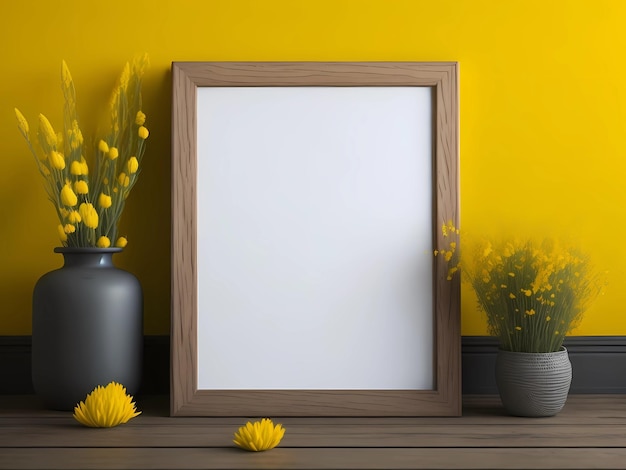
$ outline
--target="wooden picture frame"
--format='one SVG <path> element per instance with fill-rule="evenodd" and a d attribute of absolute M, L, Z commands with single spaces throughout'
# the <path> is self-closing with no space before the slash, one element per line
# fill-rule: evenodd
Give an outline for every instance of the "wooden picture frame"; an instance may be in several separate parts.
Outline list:
<path fill-rule="evenodd" d="M 170 412 L 174 416 L 458 416 L 461 412 L 460 329 L 460 290 L 458 279 L 448 282 L 446 262 L 432 256 L 433 248 L 445 244 L 440 225 L 449 221 L 459 225 L 459 145 L 458 64 L 451 62 L 376 62 L 332 63 L 310 62 L 174 62 L 172 66 L 173 82 L 172 127 L 172 253 L 171 393 Z M 221 88 L 227 89 L 267 87 L 306 89 L 314 87 L 331 89 L 349 87 L 367 90 L 382 87 L 426 88 L 431 97 L 430 122 L 431 154 L 428 162 L 432 182 L 427 200 L 422 202 L 430 212 L 428 266 L 432 274 L 432 299 L 432 332 L 426 332 L 432 346 L 432 385 L 428 389 L 346 388 L 321 387 L 316 389 L 251 387 L 203 389 L 199 387 L 199 315 L 208 316 L 198 310 L 198 273 L 205 260 L 198 258 L 198 231 L 203 218 L 208 216 L 198 204 L 199 190 L 198 97 L 201 88 Z M 232 338 L 233 348 L 246 347 L 247 342 L 239 345 L 235 334 Z M 254 344 L 247 353 L 254 357 Z"/>

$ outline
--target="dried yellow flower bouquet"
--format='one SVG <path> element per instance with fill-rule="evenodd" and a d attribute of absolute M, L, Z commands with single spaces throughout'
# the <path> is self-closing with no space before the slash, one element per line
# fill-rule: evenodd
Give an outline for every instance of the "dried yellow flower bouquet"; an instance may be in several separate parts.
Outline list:
<path fill-rule="evenodd" d="M 101 139 L 86 145 L 78 122 L 75 87 L 69 70 L 64 60 L 62 66 L 62 88 L 64 99 L 64 115 L 63 132 L 56 133 L 50 122 L 43 114 L 39 114 L 36 144 L 31 140 L 28 121 L 16 107 L 15 112 L 19 130 L 25 139 L 43 177 L 46 190 L 59 218 L 58 232 L 63 245 L 69 247 L 90 247 L 109 248 L 113 242 L 117 247 L 125 247 L 127 239 L 118 235 L 118 223 L 127 198 L 137 179 L 149 132 L 145 126 L 146 117 L 142 110 L 141 86 L 143 77 L 148 61 L 145 55 L 125 65 L 118 83 L 114 89 L 109 106 L 109 121 Z"/>
<path fill-rule="evenodd" d="M 448 242 L 448 246 L 434 254 L 443 256 L 449 267 L 448 280 L 460 271 L 477 295 L 479 308 L 486 313 L 489 333 L 499 339 L 501 349 L 508 351 L 545 353 L 559 351 L 567 334 L 579 324 L 583 314 L 600 293 L 604 285 L 604 276 L 593 268 L 588 257 L 575 248 L 551 239 L 541 241 L 514 239 L 498 242 L 483 240 L 460 255 L 457 249 L 458 230 L 449 224 L 444 226 L 443 233 Z"/>

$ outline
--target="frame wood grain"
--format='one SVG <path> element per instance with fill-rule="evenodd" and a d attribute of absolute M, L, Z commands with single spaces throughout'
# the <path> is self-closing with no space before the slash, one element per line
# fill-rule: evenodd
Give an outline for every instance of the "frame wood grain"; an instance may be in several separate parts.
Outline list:
<path fill-rule="evenodd" d="M 460 320 L 460 290 L 458 281 L 446 281 L 447 268 L 439 256 L 433 266 L 433 288 L 434 388 L 430 390 L 197 390 L 197 365 L 196 181 L 197 173 L 196 128 L 196 92 L 198 87 L 220 87 L 361 86 L 406 86 L 431 87 L 433 94 L 433 157 L 432 232 L 433 246 L 443 246 L 440 223 L 451 220 L 459 226 L 459 141 L 458 64 L 451 62 L 365 62 L 357 63 L 285 62 L 256 63 L 220 62 L 176 62 L 172 64 L 173 84 L 172 123 L 172 252 L 171 391 L 170 412 L 174 416 L 457 416 L 461 414 Z"/>

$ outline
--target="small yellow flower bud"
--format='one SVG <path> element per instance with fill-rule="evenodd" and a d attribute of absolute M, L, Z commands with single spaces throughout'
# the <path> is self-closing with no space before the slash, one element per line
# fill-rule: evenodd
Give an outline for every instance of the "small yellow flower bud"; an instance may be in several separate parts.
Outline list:
<path fill-rule="evenodd" d="M 110 247 L 110 243 L 111 245 L 109 238 L 105 236 L 101 236 L 97 241 L 96 245 L 100 248 L 106 248 Z"/>
<path fill-rule="evenodd" d="M 112 205 L 112 201 L 111 196 L 101 193 L 98 200 L 98 203 L 100 207 L 105 209 L 110 207 Z"/>
<path fill-rule="evenodd" d="M 89 190 L 87 182 L 83 180 L 79 180 L 74 183 L 74 190 L 77 194 L 84 195 L 88 194 Z"/>
<path fill-rule="evenodd" d="M 139 167 L 139 163 L 136 157 L 132 156 L 133 157 L 130 157 L 127 163 L 128 171 L 131 175 L 132 174 L 136 173 Z"/>
<path fill-rule="evenodd" d="M 80 160 L 81 170 L 83 175 L 87 175 L 89 174 L 87 162 L 83 156 L 81 156 L 81 162 Z"/>
<path fill-rule="evenodd" d="M 61 190 L 60 194 L 61 202 L 66 206 L 72 207 L 76 205 L 78 201 L 77 196 L 67 182 Z"/>
<path fill-rule="evenodd" d="M 123 172 L 119 174 L 118 178 L 118 182 L 120 186 L 126 187 L 129 185 L 130 181 L 129 176 Z"/>
<path fill-rule="evenodd" d="M 61 240 L 63 242 L 67 241 L 67 235 L 65 232 L 63 225 L 58 225 L 58 233 Z"/>
<path fill-rule="evenodd" d="M 79 207 L 79 211 L 83 224 L 89 228 L 93 228 L 93 229 L 97 228 L 99 219 L 98 220 L 98 215 L 95 209 L 91 203 L 82 203 Z"/>
<path fill-rule="evenodd" d="M 143 126 L 140 126 L 138 130 L 138 136 L 142 139 L 144 140 L 148 138 L 149 134 L 149 132 L 147 128 Z"/>
<path fill-rule="evenodd" d="M 75 224 L 80 222 L 81 221 L 81 217 L 78 211 L 73 210 L 67 215 L 67 219 L 68 219 L 70 223 Z"/>
<path fill-rule="evenodd" d="M 116 247 L 123 248 L 128 244 L 127 239 L 124 237 L 119 237 L 116 242 L 115 245 Z"/>
<path fill-rule="evenodd" d="M 124 90 L 126 90 L 127 89 L 130 77 L 130 66 L 128 62 L 127 62 L 124 67 L 121 74 L 119 87 Z"/>
<path fill-rule="evenodd" d="M 43 134 L 45 141 L 49 148 L 44 150 L 50 150 L 56 148 L 57 142 L 57 137 L 55 132 L 52 126 L 48 120 L 43 114 L 39 114 L 39 132 Z"/>
<path fill-rule="evenodd" d="M 135 123 L 139 126 L 143 126 L 145 122 L 146 118 L 146 116 L 142 111 L 138 111 L 136 115 L 136 118 Z"/>
<path fill-rule="evenodd" d="M 62 79 L 63 85 L 66 89 L 71 87 L 72 83 L 72 78 L 68 67 L 65 61 L 63 59 L 62 64 Z"/>
<path fill-rule="evenodd" d="M 115 147 L 110 147 L 108 154 L 109 159 L 111 160 L 115 160 L 119 156 L 119 152 L 117 148 Z"/>
<path fill-rule="evenodd" d="M 77 161 L 73 161 L 70 166 L 70 172 L 72 175 L 79 176 L 83 174 L 82 171 L 82 167 L 81 163 Z"/>
<path fill-rule="evenodd" d="M 25 136 L 29 133 L 29 126 L 27 121 L 21 112 L 16 108 L 14 108 L 18 124 L 18 127 L 21 133 Z"/>
<path fill-rule="evenodd" d="M 55 151 L 51 151 L 49 156 L 50 164 L 52 167 L 58 170 L 62 170 L 66 167 L 64 156 L 59 152 Z"/>
<path fill-rule="evenodd" d="M 75 150 L 82 146 L 84 139 L 81 131 L 76 120 L 74 120 L 72 124 L 72 128 L 67 131 L 67 137 L 71 150 Z"/>
<path fill-rule="evenodd" d="M 66 224 L 64 227 L 64 229 L 65 233 L 70 234 L 70 233 L 74 233 L 76 229 L 74 225 L 72 224 Z"/>
<path fill-rule="evenodd" d="M 108 145 L 104 140 L 100 140 L 98 146 L 99 150 L 103 153 L 107 153 L 107 155 L 109 151 L 109 147 Z"/>

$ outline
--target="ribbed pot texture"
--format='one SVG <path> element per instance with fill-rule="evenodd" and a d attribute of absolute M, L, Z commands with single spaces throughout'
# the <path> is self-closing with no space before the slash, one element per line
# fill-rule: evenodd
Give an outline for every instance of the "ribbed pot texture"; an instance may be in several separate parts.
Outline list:
<path fill-rule="evenodd" d="M 566 348 L 562 347 L 560 351 L 548 353 L 528 353 L 499 350 L 496 359 L 496 381 L 502 402 L 506 410 L 511 414 L 516 416 L 535 417 L 553 416 L 560 412 L 566 402 L 572 378 L 572 372 L 571 365 Z"/>
<path fill-rule="evenodd" d="M 41 276 L 33 291 L 32 346 L 32 379 L 35 392 L 42 400 L 46 408 L 61 410 L 70 410 L 98 385 L 104 386 L 113 381 L 121 383 L 131 395 L 137 393 L 141 378 L 143 346 L 143 298 L 140 283 L 134 275 L 113 265 L 112 256 L 122 249 L 74 248 L 56 248 L 55 252 L 64 254 L 64 267 Z"/>

